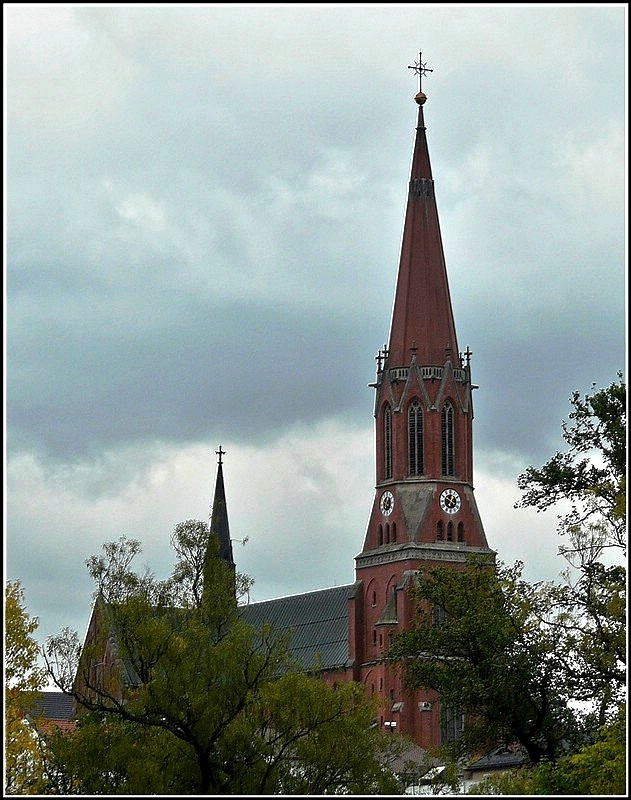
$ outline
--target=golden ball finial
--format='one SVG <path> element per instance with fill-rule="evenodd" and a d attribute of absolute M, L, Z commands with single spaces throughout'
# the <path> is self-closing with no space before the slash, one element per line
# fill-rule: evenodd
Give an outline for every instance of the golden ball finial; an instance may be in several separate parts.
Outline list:
<path fill-rule="evenodd" d="M 425 94 L 421 91 L 420 91 L 414 98 L 417 104 L 422 105 L 426 102 L 427 98 Z"/>

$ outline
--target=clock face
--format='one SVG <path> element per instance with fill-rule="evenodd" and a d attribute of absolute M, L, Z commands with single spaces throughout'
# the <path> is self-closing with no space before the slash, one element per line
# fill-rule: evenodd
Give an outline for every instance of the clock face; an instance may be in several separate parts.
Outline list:
<path fill-rule="evenodd" d="M 383 515 L 386 516 L 390 515 L 394 507 L 394 495 L 389 491 L 387 491 L 382 494 L 380 501 L 380 508 Z"/>
<path fill-rule="evenodd" d="M 440 506 L 445 513 L 454 514 L 459 511 L 461 504 L 461 500 L 457 491 L 453 489 L 445 489 L 440 496 Z"/>

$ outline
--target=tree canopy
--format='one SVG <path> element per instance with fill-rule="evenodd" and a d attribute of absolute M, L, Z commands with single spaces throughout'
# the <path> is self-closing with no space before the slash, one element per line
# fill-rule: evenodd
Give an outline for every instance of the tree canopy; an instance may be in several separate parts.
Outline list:
<path fill-rule="evenodd" d="M 178 558 L 170 577 L 160 582 L 149 569 L 138 575 L 130 566 L 140 551 L 140 543 L 124 538 L 104 546 L 104 555 L 90 557 L 86 565 L 96 583 L 97 633 L 81 648 L 75 633 L 66 631 L 48 641 L 48 667 L 61 689 L 72 693 L 85 711 L 78 731 L 70 736 L 57 736 L 53 744 L 59 788 L 68 793 L 260 794 L 275 793 L 381 793 L 400 789 L 395 777 L 383 763 L 394 743 L 371 725 L 375 712 L 358 685 L 349 683 L 334 687 L 301 673 L 292 660 L 288 638 L 266 626 L 255 631 L 241 620 L 236 595 L 249 584 L 218 556 L 217 542 L 204 523 L 190 520 L 176 528 L 173 543 Z M 111 669 L 105 664 L 107 651 L 115 653 Z"/>
<path fill-rule="evenodd" d="M 39 647 L 33 636 L 39 625 L 38 619 L 29 615 L 25 607 L 23 587 L 19 581 L 8 581 L 5 586 L 5 650 L 4 654 L 5 690 L 5 793 L 10 794 L 22 794 L 37 793 L 42 773 L 42 761 L 40 744 L 36 729 L 27 719 L 33 716 L 33 707 L 45 679 L 45 671 L 38 665 Z"/>

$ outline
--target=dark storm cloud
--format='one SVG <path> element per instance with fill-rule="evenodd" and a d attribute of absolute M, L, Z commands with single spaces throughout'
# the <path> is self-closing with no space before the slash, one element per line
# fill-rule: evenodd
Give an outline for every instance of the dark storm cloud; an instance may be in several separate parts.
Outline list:
<path fill-rule="evenodd" d="M 314 421 L 361 404 L 362 393 L 357 391 L 370 375 L 369 360 L 356 361 L 357 342 L 369 343 L 371 332 L 365 320 L 334 319 L 332 315 L 280 312 L 275 308 L 238 303 L 214 307 L 202 304 L 175 307 L 172 314 L 144 326 L 141 320 L 75 325 L 70 321 L 44 320 L 36 333 L 13 338 L 8 393 L 9 432 L 19 445 L 42 449 L 42 455 L 64 461 L 96 454 L 102 449 L 147 440 L 187 443 L 206 437 L 219 427 L 234 429 L 237 439 L 252 441 L 284 427 L 289 419 Z"/>

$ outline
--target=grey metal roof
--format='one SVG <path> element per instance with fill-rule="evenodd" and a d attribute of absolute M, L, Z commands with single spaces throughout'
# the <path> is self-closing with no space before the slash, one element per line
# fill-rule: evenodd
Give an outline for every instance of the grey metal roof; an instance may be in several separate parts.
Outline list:
<path fill-rule="evenodd" d="M 46 719 L 57 720 L 68 720 L 72 719 L 75 709 L 75 703 L 74 698 L 70 695 L 60 691 L 42 691 L 34 699 L 30 711 L 31 716 L 36 717 L 41 716 Z"/>
<path fill-rule="evenodd" d="M 267 623 L 276 631 L 291 631 L 290 647 L 291 653 L 303 669 L 332 669 L 345 666 L 349 658 L 349 647 L 348 600 L 355 590 L 355 584 L 341 586 L 249 604 L 241 607 L 240 612 L 243 620 L 256 629 Z"/>
<path fill-rule="evenodd" d="M 505 746 L 501 746 L 496 748 L 484 756 L 470 763 L 466 767 L 466 771 L 471 771 L 495 769 L 506 769 L 522 765 L 527 763 L 527 757 L 525 753 L 518 749 L 513 749 Z"/>

